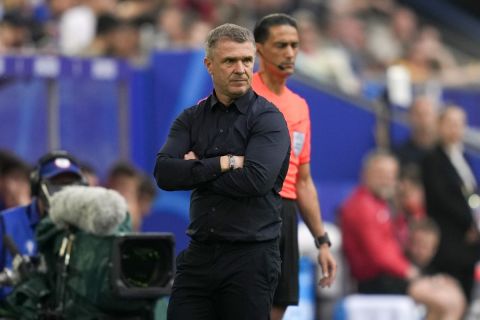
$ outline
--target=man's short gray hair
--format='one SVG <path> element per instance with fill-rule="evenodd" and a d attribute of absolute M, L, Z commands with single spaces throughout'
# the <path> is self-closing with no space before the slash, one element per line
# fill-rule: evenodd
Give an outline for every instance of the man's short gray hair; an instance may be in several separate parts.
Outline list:
<path fill-rule="evenodd" d="M 211 57 L 212 51 L 216 46 L 217 42 L 222 39 L 226 39 L 234 41 L 238 43 L 243 43 L 249 41 L 255 48 L 255 41 L 252 32 L 246 28 L 233 24 L 227 23 L 219 26 L 210 31 L 207 37 L 205 44 L 205 48 L 207 57 Z"/>

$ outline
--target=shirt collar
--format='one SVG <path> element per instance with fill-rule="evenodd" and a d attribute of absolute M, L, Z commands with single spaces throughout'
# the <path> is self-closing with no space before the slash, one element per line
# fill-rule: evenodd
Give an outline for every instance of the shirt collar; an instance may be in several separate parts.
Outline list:
<path fill-rule="evenodd" d="M 444 146 L 444 149 L 448 156 L 449 155 L 451 157 L 457 154 L 463 154 L 464 150 L 463 144 L 462 143 L 458 143 L 456 144 L 448 145 Z"/>
<path fill-rule="evenodd" d="M 247 113 L 249 103 L 254 96 L 254 93 L 252 89 L 249 89 L 244 95 L 236 99 L 230 106 L 235 106 L 238 111 L 243 114 Z M 221 103 L 216 96 L 215 91 L 211 94 L 210 105 L 211 112 L 215 109 L 217 105 L 221 104 Z"/>

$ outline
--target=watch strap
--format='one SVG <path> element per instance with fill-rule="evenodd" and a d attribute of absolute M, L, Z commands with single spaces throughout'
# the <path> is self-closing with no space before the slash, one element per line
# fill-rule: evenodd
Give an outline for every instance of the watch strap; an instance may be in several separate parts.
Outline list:
<path fill-rule="evenodd" d="M 235 159 L 233 155 L 229 154 L 228 153 L 228 158 L 229 170 L 234 170 L 235 168 Z"/>
<path fill-rule="evenodd" d="M 329 236 L 327 232 L 325 232 L 323 236 L 318 236 L 314 238 L 315 244 L 315 245 L 318 249 L 319 247 L 326 243 L 330 248 L 331 246 L 331 242 Z"/>

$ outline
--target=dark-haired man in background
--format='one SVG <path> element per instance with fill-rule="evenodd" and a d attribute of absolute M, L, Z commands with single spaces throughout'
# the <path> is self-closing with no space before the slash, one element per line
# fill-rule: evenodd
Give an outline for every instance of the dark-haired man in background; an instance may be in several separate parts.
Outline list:
<path fill-rule="evenodd" d="M 272 319 L 281 319 L 288 305 L 297 305 L 299 298 L 298 269 L 299 262 L 296 207 L 298 206 L 301 215 L 313 236 L 319 250 L 318 257 L 318 262 L 323 272 L 323 277 L 319 283 L 322 287 L 331 285 L 335 279 L 336 271 L 336 263 L 329 249 L 330 241 L 322 223 L 319 202 L 316 189 L 310 171 L 310 120 L 308 106 L 305 100 L 290 90 L 286 85 L 287 78 L 295 72 L 295 60 L 298 52 L 299 38 L 296 21 L 291 17 L 285 14 L 272 14 L 264 17 L 257 23 L 254 32 L 257 50 L 260 57 L 259 70 L 254 76 L 252 87 L 257 93 L 273 103 L 283 113 L 289 129 L 291 141 L 291 149 L 289 169 L 281 193 L 283 204 L 281 215 L 282 219 L 282 228 L 280 246 L 282 261 L 282 274 L 275 294 L 272 313 Z"/>

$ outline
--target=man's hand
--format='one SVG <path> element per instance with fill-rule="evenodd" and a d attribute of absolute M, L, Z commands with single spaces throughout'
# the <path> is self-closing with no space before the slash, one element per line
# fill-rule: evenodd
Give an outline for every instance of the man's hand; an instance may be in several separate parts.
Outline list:
<path fill-rule="evenodd" d="M 188 153 L 184 155 L 184 160 L 198 160 L 198 157 L 196 155 L 193 151 L 189 151 Z"/>
<path fill-rule="evenodd" d="M 420 271 L 416 266 L 412 265 L 410 265 L 409 269 L 407 271 L 407 276 L 406 274 L 407 280 L 411 281 L 417 279 L 420 275 Z"/>
<path fill-rule="evenodd" d="M 331 253 L 327 244 L 324 244 L 320 246 L 318 254 L 318 263 L 322 270 L 323 275 L 319 282 L 320 287 L 324 288 L 325 287 L 330 287 L 333 283 L 336 277 L 337 267 L 336 262 Z"/>

